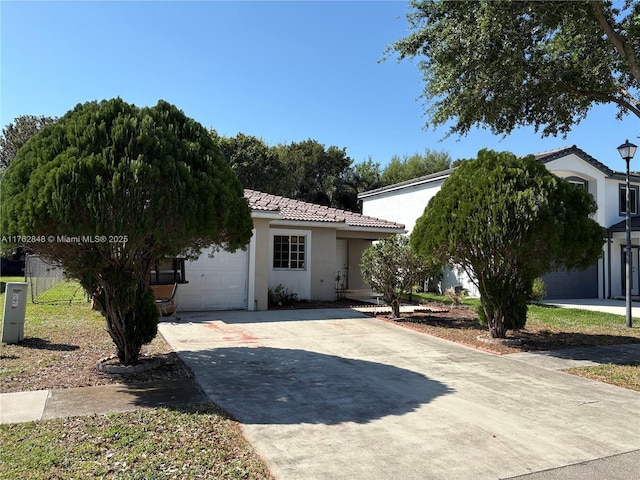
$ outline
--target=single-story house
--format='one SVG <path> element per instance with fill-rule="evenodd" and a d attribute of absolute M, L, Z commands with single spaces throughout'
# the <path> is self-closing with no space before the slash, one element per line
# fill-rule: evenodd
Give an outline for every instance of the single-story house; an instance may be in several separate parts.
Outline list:
<path fill-rule="evenodd" d="M 536 154 L 534 156 L 556 175 L 584 188 L 595 198 L 598 206 L 594 219 L 607 230 L 607 241 L 604 245 L 602 255 L 598 262 L 584 271 L 565 271 L 551 272 L 543 277 L 547 288 L 547 298 L 616 298 L 625 296 L 625 234 L 626 200 L 625 172 L 614 171 L 574 145 Z M 410 233 L 430 200 L 440 189 L 454 169 L 441 172 L 362 193 L 358 196 L 363 205 L 363 214 L 390 219 L 403 224 Z M 640 295 L 640 230 L 639 203 L 640 175 L 632 174 L 630 180 L 632 227 L 632 293 L 634 297 Z M 446 272 L 440 288 L 445 289 L 455 285 L 463 285 L 473 295 L 477 296 L 477 290 L 467 276 L 455 269 Z"/>
<path fill-rule="evenodd" d="M 338 288 L 342 293 L 370 291 L 370 287 L 363 282 L 359 266 L 363 252 L 373 241 L 406 231 L 403 224 L 251 190 L 245 190 L 244 194 L 249 204 L 253 221 L 253 234 L 247 249 L 232 252 L 206 250 L 196 261 L 169 260 L 162 263 L 152 274 L 157 283 L 177 282 L 176 302 L 180 311 L 227 310 L 237 309 L 264 310 L 268 309 L 268 290 L 281 286 L 296 294 L 299 299 L 335 301 Z"/>

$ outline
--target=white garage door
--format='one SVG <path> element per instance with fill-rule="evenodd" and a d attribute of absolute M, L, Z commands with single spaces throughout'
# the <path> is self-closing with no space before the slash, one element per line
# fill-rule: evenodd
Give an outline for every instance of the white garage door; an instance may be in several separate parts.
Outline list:
<path fill-rule="evenodd" d="M 226 310 L 247 309 L 247 303 L 248 251 L 239 251 L 232 253 L 222 251 L 215 253 L 214 258 L 209 257 L 210 250 L 205 250 L 197 261 L 187 261 L 185 265 L 185 276 L 188 283 L 179 285 L 177 293 L 178 309 L 184 311 Z"/>

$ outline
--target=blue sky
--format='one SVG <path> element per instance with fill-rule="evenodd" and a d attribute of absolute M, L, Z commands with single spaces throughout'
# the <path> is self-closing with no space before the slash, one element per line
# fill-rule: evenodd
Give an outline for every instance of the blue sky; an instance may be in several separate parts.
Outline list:
<path fill-rule="evenodd" d="M 627 139 L 639 144 L 640 120 L 630 116 L 619 122 L 612 106 L 599 106 L 565 138 L 542 138 L 531 129 L 521 129 L 505 139 L 491 135 L 488 130 L 477 130 L 464 137 L 453 136 L 442 142 L 448 128 L 427 129 L 419 96 L 423 87 L 419 70 L 413 62 L 390 59 L 380 64 L 386 45 L 407 34 L 407 2 L 356 1 L 284 2 L 123 2 L 0 1 L 0 123 L 3 127 L 22 114 L 61 116 L 78 103 L 118 96 L 139 106 L 156 104 L 159 99 L 167 100 L 204 125 L 230 137 L 240 132 L 262 138 L 270 145 L 313 139 L 343 148 L 356 163 L 370 158 L 384 166 L 393 155 L 407 155 L 427 149 L 448 151 L 454 159 L 474 157 L 481 147 L 510 151 L 522 155 L 575 144 L 616 171 L 625 167 L 615 148 Z M 632 170 L 640 170 L 640 155 L 635 160 Z"/>

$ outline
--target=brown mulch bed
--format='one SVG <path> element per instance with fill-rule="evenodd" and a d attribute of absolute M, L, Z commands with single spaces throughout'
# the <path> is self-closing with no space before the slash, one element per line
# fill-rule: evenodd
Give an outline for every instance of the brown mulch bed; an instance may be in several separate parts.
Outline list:
<path fill-rule="evenodd" d="M 114 374 L 98 372 L 96 362 L 115 353 L 115 347 L 105 329 L 78 327 L 72 335 L 64 339 L 52 331 L 51 338 L 43 338 L 26 336 L 24 341 L 15 345 L 0 345 L 0 393 L 61 388 L 70 388 L 123 383 L 139 383 L 167 379 L 193 378 L 192 372 L 179 358 L 160 334 L 148 345 L 143 347 L 142 354 L 161 358 L 161 366 L 145 372 L 130 374 Z"/>
<path fill-rule="evenodd" d="M 402 313 L 400 319 L 391 319 L 378 314 L 379 317 L 399 325 L 429 334 L 440 338 L 498 354 L 506 354 L 527 351 L 542 351 L 592 346 L 633 343 L 640 343 L 640 338 L 606 333 L 592 332 L 588 333 L 580 332 L 550 331 L 548 326 L 532 321 L 528 321 L 525 329 L 509 332 L 503 345 L 497 340 L 490 339 L 487 327 L 479 323 L 477 313 L 471 308 L 464 306 L 449 308 L 435 302 L 421 305 L 414 313 Z M 521 345 L 513 345 L 516 341 Z"/>

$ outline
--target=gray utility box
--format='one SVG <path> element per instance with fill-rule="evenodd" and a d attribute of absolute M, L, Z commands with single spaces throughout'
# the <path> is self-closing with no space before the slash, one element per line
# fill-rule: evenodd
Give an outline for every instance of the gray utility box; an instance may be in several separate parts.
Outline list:
<path fill-rule="evenodd" d="M 1 340 L 3 343 L 14 344 L 24 340 L 24 326 L 26 310 L 28 283 L 22 282 L 8 282 L 6 286 L 4 306 L 4 314 L 2 324 L 2 331 Z"/>

